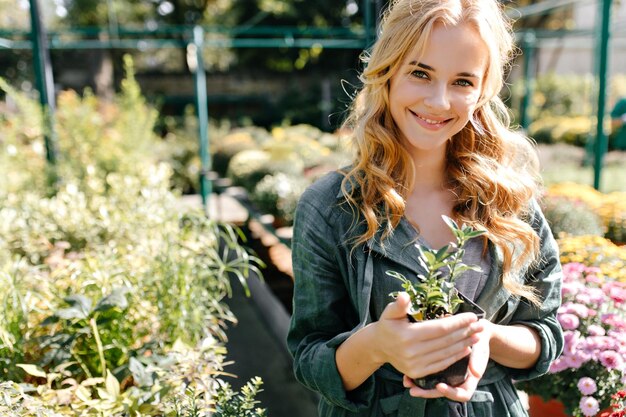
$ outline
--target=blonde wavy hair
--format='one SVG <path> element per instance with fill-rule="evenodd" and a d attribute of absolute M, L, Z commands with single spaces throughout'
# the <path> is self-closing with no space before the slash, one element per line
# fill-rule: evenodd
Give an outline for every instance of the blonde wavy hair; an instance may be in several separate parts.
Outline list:
<path fill-rule="evenodd" d="M 538 300 L 531 287 L 516 279 L 515 272 L 537 258 L 539 238 L 527 221 L 530 201 L 538 189 L 538 161 L 533 147 L 527 138 L 510 130 L 510 120 L 506 107 L 498 96 L 503 84 L 504 71 L 515 51 L 511 25 L 495 0 L 394 0 L 385 14 L 379 36 L 369 56 L 362 56 L 366 66 L 361 76 L 363 86 L 354 99 L 344 126 L 352 132 L 352 141 L 356 148 L 356 159 L 342 181 L 342 189 L 354 211 L 358 208 L 367 230 L 354 240 L 355 246 L 367 242 L 383 227 L 382 241 L 396 228 L 405 213 L 406 198 L 413 186 L 415 167 L 399 138 L 400 133 L 392 118 L 389 108 L 389 82 L 410 52 L 423 50 L 435 24 L 440 23 L 451 26 L 469 22 L 477 31 L 489 49 L 489 58 L 481 95 L 472 119 L 447 145 L 447 185 L 457 194 L 453 214 L 456 220 L 487 231 L 487 238 L 503 252 L 503 285 L 511 293 L 537 304 Z"/>

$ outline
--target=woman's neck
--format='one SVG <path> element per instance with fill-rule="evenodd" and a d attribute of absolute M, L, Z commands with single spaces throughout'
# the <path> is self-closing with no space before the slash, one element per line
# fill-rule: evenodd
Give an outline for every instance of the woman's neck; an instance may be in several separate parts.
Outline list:
<path fill-rule="evenodd" d="M 412 155 L 413 161 L 415 168 L 415 174 L 413 191 L 419 194 L 444 190 L 446 182 L 446 159 L 445 146 L 442 152 L 435 152 L 431 151 Z"/>

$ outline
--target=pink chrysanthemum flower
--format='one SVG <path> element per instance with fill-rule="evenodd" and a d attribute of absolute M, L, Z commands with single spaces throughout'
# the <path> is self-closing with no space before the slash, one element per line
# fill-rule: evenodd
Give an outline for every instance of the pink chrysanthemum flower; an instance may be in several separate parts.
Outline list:
<path fill-rule="evenodd" d="M 585 416 L 590 417 L 595 416 L 599 411 L 599 405 L 598 401 L 594 398 L 589 396 L 581 397 L 580 404 L 580 408 L 582 412 Z"/>
<path fill-rule="evenodd" d="M 610 351 L 601 352 L 599 356 L 600 361 L 605 368 L 609 369 L 618 369 L 622 367 L 623 361 L 622 357 L 618 353 L 614 351 Z"/>
<path fill-rule="evenodd" d="M 586 377 L 582 377 L 579 381 L 577 385 L 578 388 L 583 395 L 587 396 L 591 395 L 596 392 L 597 388 L 597 386 L 595 382 L 592 378 Z"/>
<path fill-rule="evenodd" d="M 552 363 L 549 369 L 550 374 L 551 373 L 556 373 L 560 372 L 569 368 L 567 362 L 562 359 L 558 358 L 560 359 L 557 359 L 553 362 Z"/>
<path fill-rule="evenodd" d="M 575 330 L 580 325 L 580 321 L 579 319 L 576 315 L 567 313 L 565 314 L 561 314 L 557 317 L 561 325 L 564 330 Z"/>
<path fill-rule="evenodd" d="M 604 336 L 606 333 L 605 329 L 601 326 L 597 325 L 589 325 L 587 329 L 589 335 L 594 336 Z"/>
<path fill-rule="evenodd" d="M 578 369 L 586 362 L 586 358 L 585 358 L 578 352 L 571 356 L 564 356 L 563 359 L 566 365 L 570 368 L 574 369 Z"/>

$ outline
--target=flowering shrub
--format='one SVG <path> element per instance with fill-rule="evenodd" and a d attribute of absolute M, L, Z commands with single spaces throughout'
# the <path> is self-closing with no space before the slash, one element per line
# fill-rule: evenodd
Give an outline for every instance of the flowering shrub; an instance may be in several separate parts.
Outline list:
<path fill-rule="evenodd" d="M 585 265 L 599 268 L 602 276 L 615 280 L 626 282 L 626 247 L 621 247 L 616 245 L 607 239 L 597 236 L 577 236 L 575 237 L 567 237 L 559 239 L 560 259 L 561 263 L 564 264 L 573 262 L 578 263 L 584 263 Z"/>
<path fill-rule="evenodd" d="M 607 229 L 605 236 L 606 237 L 616 242 L 626 243 L 626 192 L 614 192 L 605 195 L 602 200 L 602 204 L 598 211 Z"/>
<path fill-rule="evenodd" d="M 263 417 L 265 412 L 254 399 L 262 381 L 253 378 L 238 394 L 223 379 L 227 363 L 224 328 L 236 319 L 223 300 L 231 293 L 231 276 L 244 283 L 253 271 L 259 274 L 260 262 L 241 245 L 235 228 L 209 220 L 203 212 L 182 207 L 176 193 L 169 190 L 171 170 L 156 162 L 156 144 L 152 128 L 156 113 L 144 105 L 137 86 L 130 78 L 123 81 L 123 93 L 112 103 L 101 103 L 92 95 L 61 94 L 55 122 L 59 136 L 59 158 L 56 168 L 62 180 L 52 186 L 46 182 L 42 146 L 40 113 L 25 96 L 17 95 L 18 110 L 0 114 L 0 218 L 0 416 L 111 416 L 168 416 Z M 11 96 L 17 93 L 3 85 L 0 78 L 0 86 Z"/>
<path fill-rule="evenodd" d="M 597 215 L 601 218 L 605 230 L 603 236 L 615 242 L 626 243 L 626 193 L 622 192 L 616 192 L 604 194 L 587 185 L 579 184 L 571 182 L 565 182 L 552 185 L 546 191 L 545 199 L 561 198 L 587 206 Z M 577 233 L 570 232 L 572 235 Z"/>
<path fill-rule="evenodd" d="M 546 194 L 540 201 L 543 212 L 550 226 L 552 232 L 555 237 L 590 235 L 601 236 L 604 234 L 604 228 L 600 216 L 588 205 L 582 201 L 578 200 L 572 200 L 565 197 Z"/>
<path fill-rule="evenodd" d="M 551 186 L 545 191 L 549 195 L 562 197 L 577 201 L 581 201 L 596 211 L 601 205 L 602 198 L 603 194 L 592 187 L 585 185 L 572 182 L 562 182 Z"/>
<path fill-rule="evenodd" d="M 606 412 L 601 413 L 600 417 L 622 417 L 626 416 L 626 389 L 622 389 L 612 396 L 613 401 L 611 405 L 612 405 L 612 411 Z"/>
<path fill-rule="evenodd" d="M 567 412 L 575 417 L 594 416 L 611 405 L 611 396 L 616 395 L 626 382 L 626 317 L 624 313 L 626 302 L 626 284 L 603 279 L 599 269 L 578 263 L 570 263 L 563 266 L 563 303 L 558 312 L 558 319 L 564 331 L 565 345 L 563 354 L 554 362 L 546 375 L 529 382 L 520 383 L 519 387 L 529 393 L 542 396 L 545 400 L 556 399 L 562 402 Z"/>

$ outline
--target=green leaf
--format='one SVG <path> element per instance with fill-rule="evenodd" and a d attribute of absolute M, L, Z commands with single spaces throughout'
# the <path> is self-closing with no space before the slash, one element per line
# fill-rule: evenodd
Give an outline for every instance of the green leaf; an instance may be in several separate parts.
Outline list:
<path fill-rule="evenodd" d="M 442 215 L 442 217 L 457 239 L 458 240 L 462 239 L 463 235 L 463 233 L 456 222 L 452 219 L 451 218 L 444 215 Z"/>
<path fill-rule="evenodd" d="M 132 290 L 128 287 L 115 288 L 109 295 L 108 295 L 99 300 L 94 310 L 95 311 L 105 311 L 117 307 L 121 310 L 125 310 L 128 306 L 128 302 L 126 298 L 126 294 Z"/>
<path fill-rule="evenodd" d="M 467 239 L 469 239 L 482 235 L 486 233 L 486 231 L 482 230 L 473 230 L 466 233 L 465 234 Z"/>
<path fill-rule="evenodd" d="M 73 319 L 83 319 L 87 318 L 89 313 L 85 313 L 81 308 L 77 307 L 69 307 L 71 308 L 66 308 L 55 311 L 54 316 L 60 319 L 70 320 Z M 51 324 L 52 320 L 45 319 L 44 324 Z"/>
<path fill-rule="evenodd" d="M 87 388 L 86 387 L 81 385 L 75 390 L 75 393 L 76 397 L 84 403 L 86 403 L 92 399 L 91 396 L 91 391 Z"/>
<path fill-rule="evenodd" d="M 59 321 L 59 317 L 53 314 L 53 315 L 50 316 L 43 320 L 41 324 L 45 326 L 48 325 L 56 323 Z"/>
<path fill-rule="evenodd" d="M 16 366 L 21 368 L 28 374 L 32 376 L 46 378 L 46 373 L 42 369 L 35 365 L 31 364 L 17 364 Z"/>
<path fill-rule="evenodd" d="M 456 267 L 455 271 L 455 275 L 458 275 L 466 271 L 470 270 L 478 272 L 482 272 L 482 270 L 480 266 L 474 265 L 469 265 L 461 264 Z"/>
<path fill-rule="evenodd" d="M 129 369 L 133 376 L 134 381 L 141 387 L 148 387 L 153 385 L 155 379 L 153 373 L 149 372 L 146 368 L 140 361 L 133 357 L 131 357 L 129 361 Z"/>
<path fill-rule="evenodd" d="M 459 230 L 459 227 L 457 223 L 451 218 L 445 215 L 442 215 L 442 218 L 447 225 L 453 230 L 451 231 Z"/>
<path fill-rule="evenodd" d="M 105 382 L 106 390 L 113 398 L 117 398 L 120 394 L 120 385 L 117 379 L 113 376 L 111 372 L 107 369 Z"/>
<path fill-rule="evenodd" d="M 84 318 L 88 317 L 91 311 L 92 303 L 90 299 L 85 296 L 81 295 L 70 295 L 63 300 L 70 305 L 70 308 L 62 310 L 76 310 L 79 312 L 77 318 Z M 68 311 L 67 314 L 71 315 L 75 313 L 73 313 Z M 69 318 L 65 317 L 59 316 L 61 318 Z M 57 314 L 60 310 L 54 313 Z M 68 317 L 71 318 L 76 318 L 74 317 Z"/>
<path fill-rule="evenodd" d="M 406 278 L 401 274 L 395 271 L 391 270 L 387 270 L 385 273 L 390 276 L 398 279 L 402 281 L 406 281 Z"/>
<path fill-rule="evenodd" d="M 451 254 L 448 253 L 448 251 L 450 247 L 450 245 L 445 245 L 437 251 L 436 256 L 437 261 L 440 262 L 444 260 L 450 256 Z"/>

